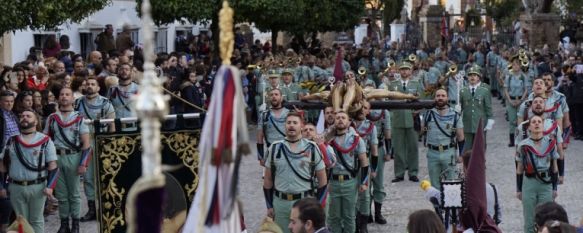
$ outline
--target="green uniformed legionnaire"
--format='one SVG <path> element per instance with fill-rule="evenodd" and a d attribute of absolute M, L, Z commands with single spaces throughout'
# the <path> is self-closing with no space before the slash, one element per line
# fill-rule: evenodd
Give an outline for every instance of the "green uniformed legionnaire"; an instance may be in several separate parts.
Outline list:
<path fill-rule="evenodd" d="M 556 139 L 549 135 L 543 136 L 544 129 L 542 116 L 532 116 L 529 121 L 529 125 L 530 137 L 520 142 L 517 148 L 516 154 L 517 168 L 517 198 L 522 201 L 523 209 L 524 225 L 523 232 L 530 233 L 535 233 L 534 214 L 535 207 L 540 204 L 553 201 L 557 195 L 558 173 L 557 160 L 559 156 L 556 148 L 558 145 Z"/>
<path fill-rule="evenodd" d="M 411 110 L 405 110 L 393 110 L 391 116 L 391 126 L 393 137 L 395 177 L 391 182 L 399 182 L 404 180 L 405 173 L 408 169 L 409 180 L 416 182 L 420 181 L 417 176 L 418 170 L 418 148 L 417 144 L 418 140 L 418 133 L 414 127 L 414 120 L 419 116 Z M 417 81 L 411 80 L 411 75 L 412 65 L 408 62 L 403 62 L 400 66 L 400 75 L 401 79 L 391 82 L 388 90 L 397 91 L 404 93 L 417 95 L 423 98 L 423 89 L 421 83 Z"/>
<path fill-rule="evenodd" d="M 268 81 L 267 79 L 268 83 L 264 86 L 266 87 L 262 90 L 263 95 L 261 100 L 260 103 L 265 104 L 265 109 L 262 109 L 258 108 L 260 112 L 259 111 L 260 115 L 262 111 L 270 107 L 271 107 L 270 95 L 270 91 L 274 89 L 281 89 L 280 82 L 281 74 L 275 70 L 270 70 L 267 75 Z M 282 94 L 283 96 L 283 92 L 282 90 Z"/>
<path fill-rule="evenodd" d="M 533 82 L 536 77 L 538 76 L 538 72 L 536 67 L 532 65 L 532 62 L 529 62 L 528 66 L 523 66 L 522 62 L 521 64 L 521 68 L 526 77 L 526 86 L 527 92 L 528 94 L 532 93 Z"/>
<path fill-rule="evenodd" d="M 115 119 L 115 109 L 109 100 L 99 94 L 100 86 L 96 79 L 92 77 L 89 77 L 86 82 L 86 95 L 75 100 L 75 111 L 77 111 L 86 119 L 92 120 L 109 119 Z M 82 222 L 96 220 L 95 195 L 96 195 L 95 186 L 95 160 L 91 160 L 83 180 L 84 186 L 84 191 L 87 199 L 88 207 L 88 212 L 81 219 Z M 115 132 L 115 126 L 113 122 L 108 124 L 101 124 L 100 131 L 103 132 Z M 96 148 L 94 142 L 91 143 L 92 148 Z M 91 126 L 90 131 L 94 128 Z"/>
<path fill-rule="evenodd" d="M 319 137 L 317 133 L 316 126 L 312 123 L 306 122 L 302 129 L 302 137 L 316 143 L 322 154 L 323 159 L 326 169 L 328 175 L 331 169 L 331 168 L 335 166 L 337 162 L 336 156 L 334 151 L 332 147 L 326 143 L 324 137 Z M 325 203 L 324 210 L 328 217 L 329 203 L 329 196 L 325 192 L 323 197 L 318 200 L 322 203 Z"/>
<path fill-rule="evenodd" d="M 314 196 L 314 191 L 318 199 L 326 194 L 327 182 L 326 173 L 322 155 L 316 143 L 302 137 L 301 130 L 302 124 L 302 120 L 299 114 L 295 113 L 290 113 L 286 118 L 286 136 L 285 140 L 276 141 L 269 147 L 265 165 L 265 172 L 263 188 L 268 210 L 268 216 L 273 217 L 275 221 L 283 230 L 283 232 L 289 232 L 288 226 L 290 212 L 293 204 L 298 200 L 308 196 Z M 315 177 L 318 181 L 318 188 L 315 187 Z"/>
<path fill-rule="evenodd" d="M 331 169 L 330 194 L 330 203 L 328 223 L 332 232 L 343 233 L 341 232 L 351 233 L 355 232 L 356 228 L 355 223 L 356 213 L 355 215 L 357 196 L 357 192 L 361 193 L 368 190 L 368 180 L 369 169 L 368 160 L 366 156 L 366 147 L 365 143 L 350 126 L 350 119 L 346 112 L 337 112 L 335 123 L 335 137 L 330 143 L 334 150 L 338 161 L 335 166 Z M 366 218 L 359 220 L 367 222 Z"/>
<path fill-rule="evenodd" d="M 389 110 L 372 110 L 368 116 L 368 120 L 374 123 L 377 129 L 381 129 L 378 132 L 378 150 L 379 158 L 376 170 L 376 176 L 372 178 L 372 200 L 374 203 L 375 214 L 374 212 L 374 221 L 379 224 L 387 224 L 386 219 L 382 215 L 381 211 L 383 202 L 386 196 L 386 192 L 384 190 L 384 167 L 386 161 L 390 161 L 391 157 L 390 153 L 392 148 L 391 141 L 391 116 Z"/>
<path fill-rule="evenodd" d="M 258 158 L 262 166 L 265 160 L 264 153 L 264 147 L 269 148 L 274 141 L 279 141 L 285 139 L 285 120 L 289 112 L 290 111 L 282 106 L 282 98 L 280 89 L 274 89 L 269 92 L 270 98 L 271 108 L 260 113 L 258 122 L 257 137 L 257 144 Z"/>
<path fill-rule="evenodd" d="M 487 79 L 488 77 L 489 81 L 492 91 L 496 93 L 497 94 L 501 94 L 497 92 L 499 91 L 498 85 L 497 72 L 499 55 L 498 53 L 498 49 L 494 46 L 492 46 L 491 51 L 487 53 L 486 59 Z"/>
<path fill-rule="evenodd" d="M 37 128 L 40 128 L 40 119 L 38 115 L 32 111 L 26 110 L 21 113 L 19 125 L 21 133 L 10 138 L 6 146 L 5 150 L 0 152 L 0 198 L 7 198 L 7 191 L 4 185 L 7 175 L 11 178 L 10 184 L 7 188 L 10 192 L 10 201 L 16 214 L 24 217 L 32 226 L 35 232 L 44 232 L 44 218 L 43 213 L 45 202 L 47 197 L 51 197 L 58 177 L 57 158 L 53 142 L 47 135 L 37 132 Z M 9 168 L 4 167 L 4 160 L 10 161 Z"/>
<path fill-rule="evenodd" d="M 431 183 L 435 188 L 439 189 L 442 174 L 446 171 L 454 172 L 458 159 L 464 146 L 464 140 L 463 125 L 461 115 L 448 105 L 448 99 L 447 92 L 442 89 L 438 89 L 435 94 L 435 98 L 436 107 L 426 112 L 422 122 L 422 129 L 426 135 L 426 139 L 425 143 L 427 148 L 427 162 L 428 171 Z M 452 178 L 449 174 L 447 178 Z"/>
<path fill-rule="evenodd" d="M 512 70 L 508 72 L 504 81 L 504 96 L 506 100 L 506 107 L 509 124 L 509 142 L 508 147 L 515 147 L 514 140 L 514 134 L 517 123 L 517 112 L 521 104 L 527 96 L 526 75 L 521 71 L 520 66 L 520 62 L 518 56 L 512 57 Z"/>
<path fill-rule="evenodd" d="M 302 94 L 302 90 L 298 84 L 293 82 L 293 70 L 289 69 L 285 69 L 282 74 L 282 81 L 280 85 L 281 90 L 282 92 L 282 96 L 284 101 L 297 101 L 299 98 L 300 94 Z"/>
<path fill-rule="evenodd" d="M 73 104 L 73 91 L 69 88 L 62 88 L 58 94 L 59 107 L 59 111 L 50 115 L 45 126 L 44 133 L 50 135 L 56 147 L 56 153 L 59 158 L 57 162 L 60 172 L 56 188 L 55 196 L 59 202 L 59 216 L 61 220 L 61 226 L 58 232 L 63 233 L 70 232 L 75 233 L 79 233 L 80 205 L 80 175 L 85 174 L 88 165 L 91 158 L 91 153 L 89 130 L 87 125 L 83 123 L 83 118 L 79 112 L 74 111 Z M 69 229 L 69 218 L 72 218 L 72 227 Z"/>
<path fill-rule="evenodd" d="M 484 131 L 491 130 L 494 124 L 491 101 L 491 95 L 489 86 L 486 84 L 481 82 L 481 76 L 480 67 L 475 66 L 470 68 L 468 74 L 468 85 L 460 90 L 460 99 L 462 111 L 462 117 L 463 121 L 465 142 L 464 151 L 472 148 L 473 141 L 478 125 L 480 119 L 487 119 L 487 123 Z"/>
<path fill-rule="evenodd" d="M 131 75 L 131 66 L 128 64 L 120 64 L 118 71 L 119 85 L 111 87 L 108 92 L 107 96 L 113 106 L 115 110 L 115 117 L 119 118 L 136 117 L 135 112 L 131 108 L 132 97 L 138 93 L 139 87 L 138 83 L 132 82 Z M 137 122 L 129 122 L 125 123 L 121 123 L 121 131 L 133 131 L 137 130 Z"/>
<path fill-rule="evenodd" d="M 378 133 L 375 124 L 367 119 L 366 118 L 370 111 L 370 104 L 366 101 L 361 108 L 355 115 L 354 120 L 352 125 L 356 133 L 364 142 L 366 146 L 367 156 L 369 160 L 370 168 L 370 179 L 374 178 L 377 174 L 379 161 L 378 144 Z M 357 206 L 357 226 L 359 233 L 368 232 L 367 227 L 368 220 L 371 212 L 371 194 L 370 190 L 371 186 L 369 184 L 369 190 L 358 194 Z"/>

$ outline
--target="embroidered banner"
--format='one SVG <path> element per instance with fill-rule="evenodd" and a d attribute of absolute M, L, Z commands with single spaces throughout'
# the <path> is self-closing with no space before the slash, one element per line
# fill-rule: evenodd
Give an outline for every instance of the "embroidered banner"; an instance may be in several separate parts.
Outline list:
<path fill-rule="evenodd" d="M 103 233 L 126 233 L 127 221 L 126 215 L 127 211 L 126 200 L 129 190 L 141 174 L 141 135 L 139 130 L 125 132 L 119 131 L 111 133 L 95 132 L 96 186 L 98 205 L 98 213 L 99 231 Z M 186 127 L 183 119 L 176 121 L 166 121 L 164 125 L 173 129 L 162 129 L 161 137 L 162 151 L 162 164 L 168 168 L 164 173 L 166 180 L 166 202 L 164 208 L 164 222 L 163 227 L 170 232 L 177 232 L 183 224 L 186 218 L 188 208 L 192 202 L 199 181 L 198 170 L 199 159 L 198 146 L 202 119 L 188 120 L 196 123 Z M 123 125 L 118 121 L 116 125 Z"/>

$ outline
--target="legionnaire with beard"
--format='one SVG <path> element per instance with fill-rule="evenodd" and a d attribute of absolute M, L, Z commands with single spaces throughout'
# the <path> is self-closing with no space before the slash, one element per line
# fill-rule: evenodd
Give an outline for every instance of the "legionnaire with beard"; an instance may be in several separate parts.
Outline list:
<path fill-rule="evenodd" d="M 367 152 L 367 156 L 371 165 L 370 168 L 370 179 L 376 177 L 379 160 L 378 153 L 378 133 L 375 124 L 367 119 L 365 118 L 370 112 L 370 103 L 364 102 L 361 110 L 357 112 L 352 125 L 360 139 L 364 141 Z M 357 232 L 364 233 L 368 233 L 367 226 L 369 216 L 371 212 L 371 204 L 370 185 L 368 190 L 358 194 L 356 220 L 357 228 Z M 380 208 L 379 213 L 380 215 Z"/>
<path fill-rule="evenodd" d="M 100 87 L 97 80 L 93 76 L 89 76 L 86 81 L 87 86 L 86 89 L 86 95 L 75 100 L 75 111 L 78 111 L 82 115 L 84 119 L 94 120 L 107 119 L 115 119 L 115 110 L 109 99 L 99 95 Z M 94 175 L 95 169 L 95 160 L 91 160 L 90 162 L 83 180 L 84 186 L 84 191 L 87 199 L 88 207 L 88 212 L 80 220 L 83 222 L 96 220 L 95 185 L 95 179 Z M 101 124 L 101 131 L 115 132 L 115 126 L 113 122 L 108 124 Z M 92 147 L 94 148 L 94 143 L 91 143 Z"/>
<path fill-rule="evenodd" d="M 85 174 L 92 155 L 90 144 L 90 139 L 88 126 L 84 124 L 82 115 L 78 112 L 74 111 L 73 104 L 73 93 L 71 89 L 66 87 L 61 89 L 58 96 L 59 106 L 59 111 L 50 115 L 47 120 L 44 132 L 52 138 L 56 148 L 56 153 L 59 158 L 57 163 L 61 173 L 57 182 L 55 195 L 59 202 L 59 216 L 61 220 L 61 225 L 58 233 L 65 233 L 70 232 L 75 233 L 79 233 L 80 205 L 80 175 Z M 69 229 L 69 218 L 72 218 L 72 227 Z"/>
<path fill-rule="evenodd" d="M 331 140 L 330 145 L 334 148 L 338 162 L 331 170 L 330 193 L 330 205 L 328 222 L 332 232 L 346 232 L 350 233 L 355 232 L 356 202 L 357 192 L 361 193 L 368 190 L 369 170 L 369 165 L 366 153 L 366 145 L 363 139 L 358 136 L 355 131 L 350 129 L 350 119 L 347 113 L 341 111 L 336 113 L 335 128 L 335 137 Z M 361 221 L 367 221 L 366 218 Z"/>
<path fill-rule="evenodd" d="M 288 228 L 290 213 L 292 206 L 296 201 L 309 196 L 315 196 L 320 200 L 326 192 L 327 182 L 324 160 L 317 143 L 301 137 L 302 119 L 298 113 L 288 113 L 285 119 L 285 124 L 286 136 L 284 140 L 275 141 L 269 148 L 265 164 L 264 181 L 263 187 L 268 211 L 268 216 L 274 218 L 275 222 L 286 232 L 290 232 Z M 315 187 L 315 179 L 317 179 L 318 188 Z"/>
<path fill-rule="evenodd" d="M 135 112 L 131 111 L 131 106 L 132 96 L 138 93 L 139 85 L 132 81 L 131 77 L 132 69 L 130 64 L 125 63 L 119 65 L 118 72 L 119 84 L 110 88 L 107 97 L 111 102 L 115 110 L 115 117 L 119 118 L 136 117 Z M 133 131 L 137 129 L 137 122 L 132 122 L 128 123 L 121 123 L 121 131 Z"/>
<path fill-rule="evenodd" d="M 426 112 L 422 124 L 422 130 L 426 135 L 426 139 L 428 171 L 431 183 L 431 185 L 438 189 L 440 188 L 441 175 L 447 171 L 454 172 L 458 158 L 462 153 L 465 141 L 464 140 L 463 125 L 461 115 L 448 105 L 448 97 L 447 92 L 443 89 L 438 89 L 435 93 L 435 98 L 436 107 Z M 446 173 L 449 177 L 450 173 Z"/>
<path fill-rule="evenodd" d="M 24 110 L 20 116 L 19 127 L 21 133 L 10 138 L 4 151 L 0 152 L 0 198 L 7 198 L 7 188 L 11 195 L 10 201 L 17 215 L 22 215 L 32 226 L 35 232 L 44 232 L 44 220 L 43 211 L 45 203 L 47 197 L 51 197 L 56 184 L 59 171 L 57 164 L 57 156 L 55 150 L 55 146 L 49 136 L 36 131 L 40 128 L 40 118 L 37 114 L 30 110 Z M 11 178 L 9 187 L 4 187 L 4 181 L 8 174 Z M 4 167 L 4 160 L 10 161 L 9 167 Z"/>
<path fill-rule="evenodd" d="M 535 115 L 543 118 L 543 136 L 549 135 L 557 141 L 557 151 L 559 155 L 559 159 L 557 161 L 558 170 L 559 174 L 559 183 L 562 183 L 564 178 L 564 150 L 562 146 L 564 140 L 562 136 L 562 131 L 557 121 L 544 116 L 545 108 L 545 99 L 541 96 L 535 96 L 531 102 L 530 107 L 531 116 Z M 516 144 L 523 140 L 527 139 L 530 135 L 528 129 L 529 125 L 529 121 L 523 121 L 516 129 Z M 524 113 L 528 115 L 528 112 Z"/>
<path fill-rule="evenodd" d="M 264 152 L 264 146 L 268 148 L 276 141 L 284 140 L 285 136 L 285 120 L 289 112 L 290 111 L 282 106 L 282 93 L 280 89 L 272 89 L 269 93 L 270 99 L 270 103 L 271 108 L 261 113 L 259 117 L 257 133 L 257 143 L 258 159 L 263 167 L 265 161 Z"/>

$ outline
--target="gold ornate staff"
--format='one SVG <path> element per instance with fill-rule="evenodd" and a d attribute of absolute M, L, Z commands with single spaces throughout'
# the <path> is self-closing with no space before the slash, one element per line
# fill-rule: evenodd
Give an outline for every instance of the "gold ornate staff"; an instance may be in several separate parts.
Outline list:
<path fill-rule="evenodd" d="M 154 45 L 152 25 L 153 23 L 150 12 L 151 6 L 149 0 L 144 0 L 142 4 L 142 31 L 144 39 L 144 77 L 141 83 L 139 94 L 136 98 L 135 110 L 141 121 L 142 161 L 142 175 L 131 188 L 128 194 L 128 200 L 126 207 L 128 210 L 128 233 L 160 232 L 162 219 L 162 206 L 164 195 L 164 191 L 165 179 L 162 173 L 161 158 L 161 132 L 160 134 L 161 121 L 168 112 L 167 97 L 163 95 L 162 86 L 163 80 L 156 76 L 154 61 Z"/>

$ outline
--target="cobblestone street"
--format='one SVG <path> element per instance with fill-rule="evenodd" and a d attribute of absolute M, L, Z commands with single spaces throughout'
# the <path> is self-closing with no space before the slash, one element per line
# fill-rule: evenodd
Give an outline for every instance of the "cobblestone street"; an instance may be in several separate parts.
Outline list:
<path fill-rule="evenodd" d="M 493 130 L 487 134 L 488 143 L 487 160 L 487 175 L 488 181 L 494 183 L 497 187 L 503 211 L 501 228 L 504 233 L 522 232 L 522 209 L 520 201 L 515 198 L 515 171 L 513 159 L 513 148 L 508 147 L 507 123 L 504 119 L 503 109 L 497 100 L 493 105 L 496 123 Z M 409 214 L 418 209 L 432 209 L 431 204 L 424 199 L 424 194 L 417 183 L 406 181 L 392 185 L 390 181 L 393 177 L 393 163 L 389 162 L 385 167 L 385 187 L 388 195 L 383 206 L 383 213 L 389 222 L 387 225 L 369 224 L 369 232 L 405 232 Z M 565 184 L 559 186 L 559 195 L 556 201 L 565 207 L 569 215 L 571 224 L 578 224 L 583 216 L 583 199 L 581 194 L 583 190 L 583 184 L 580 179 L 583 175 L 583 142 L 573 140 L 567 152 L 566 175 Z M 256 232 L 266 212 L 262 190 L 261 171 L 254 155 L 244 158 L 240 178 L 240 198 L 243 204 L 245 219 L 249 232 Z M 428 179 L 425 156 L 427 150 L 420 145 L 420 179 Z M 46 232 L 57 232 L 59 225 L 58 217 L 54 215 L 49 217 Z M 82 232 L 87 233 L 97 232 L 97 222 L 81 223 Z M 82 214 L 86 211 L 85 201 L 83 201 Z M 252 130 L 251 134 L 253 139 L 256 131 Z"/>

